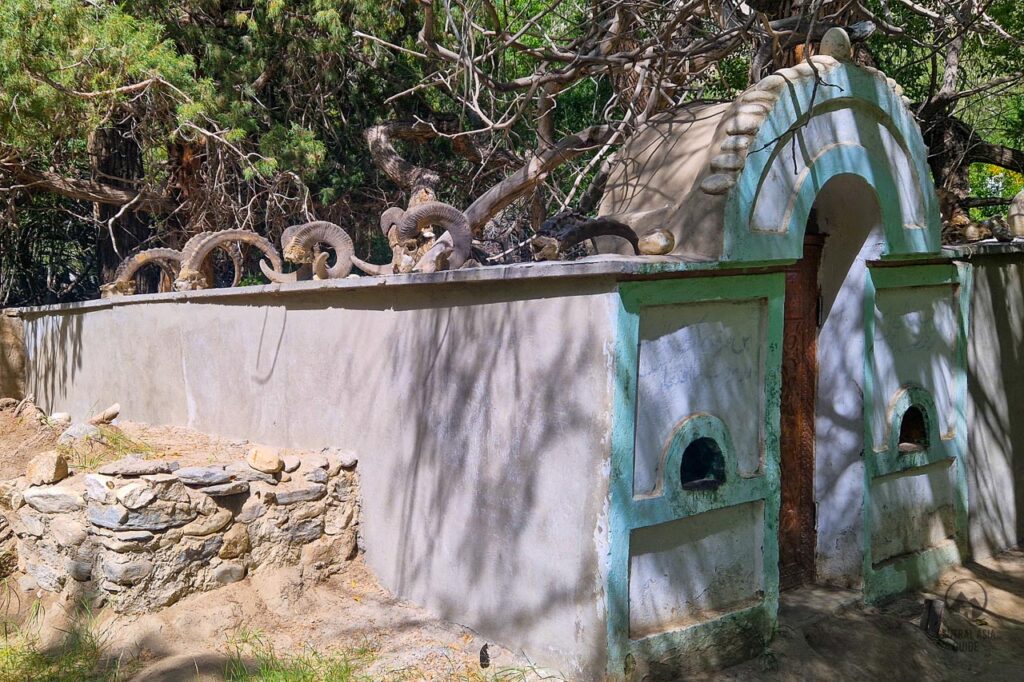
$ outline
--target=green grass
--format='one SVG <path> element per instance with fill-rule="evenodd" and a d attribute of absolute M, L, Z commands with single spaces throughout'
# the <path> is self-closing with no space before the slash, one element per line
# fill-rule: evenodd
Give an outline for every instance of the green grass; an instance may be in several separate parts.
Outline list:
<path fill-rule="evenodd" d="M 73 446 L 57 446 L 57 451 L 65 457 L 70 465 L 77 470 L 84 471 L 92 471 L 107 462 L 120 459 L 131 454 L 146 459 L 156 454 L 155 449 L 143 442 L 134 440 L 117 428 L 107 425 L 98 425 L 102 437 L 102 441 L 85 441 Z"/>
<path fill-rule="evenodd" d="M 46 649 L 33 633 L 42 616 L 39 608 L 31 608 L 25 625 L 18 627 L 6 621 L 0 641 L 0 682 L 125 682 L 140 669 L 137 660 L 124 665 L 108 656 L 105 651 L 105 637 L 96 628 L 90 611 L 80 607 L 74 620 L 75 625 L 65 632 L 59 645 Z M 423 679 L 424 675 L 417 669 L 394 670 L 384 674 L 368 672 L 377 655 L 371 647 L 322 652 L 307 648 L 298 653 L 279 653 L 266 635 L 258 631 L 240 630 L 228 639 L 228 659 L 223 672 L 224 679 L 230 682 L 376 682 L 383 679 L 393 682 Z M 445 679 L 461 682 L 510 682 L 533 679 L 563 679 L 538 676 L 536 671 L 528 669 L 504 669 L 486 671 L 453 662 Z"/>
<path fill-rule="evenodd" d="M 37 601 L 30 610 L 26 623 L 21 628 L 5 621 L 0 645 L 0 682 L 120 682 L 127 679 L 129 672 L 121 667 L 120 662 L 104 656 L 103 635 L 97 631 L 91 613 L 85 608 L 78 608 L 73 626 L 65 631 L 59 643 L 49 648 L 43 648 L 33 631 L 42 618 Z"/>
<path fill-rule="evenodd" d="M 225 667 L 224 678 L 230 682 L 409 682 L 429 677 L 457 682 L 515 682 L 531 680 L 563 680 L 560 676 L 546 676 L 531 668 L 505 668 L 482 670 L 473 665 L 453 661 L 442 677 L 426 674 L 417 668 L 397 669 L 386 672 L 376 671 L 370 672 L 370 665 L 376 661 L 375 650 L 370 646 L 342 651 L 321 652 L 308 648 L 297 654 L 279 654 L 264 633 L 241 629 L 228 639 L 229 661 Z"/>
<path fill-rule="evenodd" d="M 343 652 L 333 652 L 321 653 L 309 648 L 297 654 L 279 654 L 265 635 L 257 631 L 241 630 L 228 640 L 229 660 L 225 667 L 224 678 L 230 682 L 353 682 L 370 679 L 361 672 L 372 662 L 374 655 L 372 650 L 365 648 Z"/>

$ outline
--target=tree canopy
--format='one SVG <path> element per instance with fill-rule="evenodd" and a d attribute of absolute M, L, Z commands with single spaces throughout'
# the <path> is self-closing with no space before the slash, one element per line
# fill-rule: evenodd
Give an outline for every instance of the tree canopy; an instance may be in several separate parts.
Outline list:
<path fill-rule="evenodd" d="M 931 166 L 947 223 L 953 227 L 1001 211 L 1024 182 L 1024 7 L 1016 0 L 728 0 L 717 3 L 689 0 L 123 0 L 3 0 L 0 17 L 0 306 L 92 298 L 121 258 L 142 247 L 179 246 L 196 232 L 241 227 L 276 240 L 285 226 L 316 218 L 339 222 L 352 234 L 360 257 L 387 251 L 377 227 L 379 213 L 424 188 L 465 210 L 492 245 L 493 259 L 515 258 L 523 239 L 547 216 L 567 206 L 593 212 L 620 143 L 656 113 L 691 101 L 729 99 L 762 76 L 806 58 L 829 26 L 845 26 L 855 41 L 858 62 L 877 66 L 904 86 L 932 151 Z"/>

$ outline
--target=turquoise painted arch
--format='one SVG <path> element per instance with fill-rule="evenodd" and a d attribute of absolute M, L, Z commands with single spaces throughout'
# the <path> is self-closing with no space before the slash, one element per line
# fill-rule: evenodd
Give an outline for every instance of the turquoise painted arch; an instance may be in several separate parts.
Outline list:
<path fill-rule="evenodd" d="M 820 69 L 821 84 L 813 77 L 790 75 L 752 141 L 744 164 L 726 198 L 724 215 L 723 258 L 729 261 L 792 260 L 801 257 L 805 227 L 817 195 L 831 179 L 845 174 L 861 177 L 876 192 L 885 228 L 884 257 L 913 257 L 937 254 L 941 246 L 938 202 L 927 162 L 927 149 L 914 118 L 905 105 L 895 83 L 877 72 L 842 63 Z"/>

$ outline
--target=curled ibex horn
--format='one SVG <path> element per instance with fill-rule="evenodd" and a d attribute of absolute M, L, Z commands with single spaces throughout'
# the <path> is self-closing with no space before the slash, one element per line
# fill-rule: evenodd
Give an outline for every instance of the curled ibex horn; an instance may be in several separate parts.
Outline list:
<path fill-rule="evenodd" d="M 283 273 L 280 268 L 272 268 L 262 261 L 260 265 L 261 269 L 268 279 L 276 283 L 287 283 L 314 278 L 323 279 L 342 278 L 347 276 L 351 271 L 353 264 L 351 260 L 354 250 L 351 239 L 345 230 L 336 224 L 325 221 L 314 221 L 304 224 L 291 226 L 284 231 L 281 239 L 285 260 L 300 264 L 300 269 L 291 273 Z M 335 251 L 335 264 L 330 268 L 327 264 L 330 255 L 326 252 L 314 255 L 314 247 L 320 243 L 329 245 Z"/>
<path fill-rule="evenodd" d="M 383 235 L 387 237 L 391 228 L 397 226 L 401 221 L 405 213 L 404 210 L 398 207 L 392 207 L 387 209 L 381 214 L 380 221 L 380 228 Z"/>
<path fill-rule="evenodd" d="M 394 274 L 394 267 L 391 263 L 380 265 L 369 263 L 353 255 L 349 258 L 353 264 L 368 275 L 387 275 Z"/>
<path fill-rule="evenodd" d="M 148 264 L 153 264 L 158 266 L 163 274 L 172 282 L 177 278 L 182 259 L 182 253 L 176 250 L 167 248 L 155 248 L 138 252 L 128 257 L 121 262 L 115 272 L 114 279 L 101 287 L 101 296 L 106 297 L 120 295 L 130 295 L 135 293 L 135 287 L 133 279 L 138 270 Z"/>
<path fill-rule="evenodd" d="M 261 260 L 259 264 L 261 270 L 268 280 L 274 283 L 289 283 L 298 281 L 299 272 L 284 273 L 271 267 L 265 260 Z"/>
<path fill-rule="evenodd" d="M 351 272 L 352 266 L 351 256 L 355 253 L 351 239 L 345 230 L 336 224 L 325 221 L 314 221 L 300 226 L 291 234 L 289 243 L 285 245 L 285 258 L 291 262 L 302 263 L 314 263 L 313 249 L 318 244 L 326 244 L 335 250 L 335 265 L 326 269 L 324 279 L 345 277 Z M 320 264 L 325 265 L 326 259 Z"/>
<path fill-rule="evenodd" d="M 282 259 L 271 243 L 265 238 L 249 230 L 234 229 L 217 232 L 208 232 L 197 235 L 188 241 L 182 251 L 182 266 L 175 284 L 175 289 L 184 290 L 209 287 L 200 271 L 201 265 L 215 248 L 223 248 L 230 242 L 246 243 L 256 247 L 269 258 L 274 269 L 278 271 L 282 270 Z"/>
<path fill-rule="evenodd" d="M 330 271 L 327 265 L 329 256 L 328 252 L 322 252 L 314 258 L 312 265 L 313 278 L 319 280 L 331 279 Z M 351 261 L 349 261 L 349 272 L 351 269 Z"/>
<path fill-rule="evenodd" d="M 472 234 L 468 220 L 462 211 L 441 202 L 432 201 L 415 206 L 404 213 L 398 225 L 398 237 L 403 240 L 416 237 L 429 225 L 441 226 L 452 236 L 452 250 L 448 260 L 448 268 L 454 270 L 462 266 L 471 255 L 472 241 Z"/>

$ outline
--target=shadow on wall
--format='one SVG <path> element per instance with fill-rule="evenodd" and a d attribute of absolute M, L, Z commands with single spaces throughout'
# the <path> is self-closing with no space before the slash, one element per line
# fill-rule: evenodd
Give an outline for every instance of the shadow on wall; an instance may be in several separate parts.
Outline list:
<path fill-rule="evenodd" d="M 20 399 L 24 397 L 25 387 L 25 352 L 23 334 L 23 325 L 19 319 L 3 315 L 0 310 L 0 397 Z"/>
<path fill-rule="evenodd" d="M 27 357 L 32 359 L 27 368 L 27 385 L 35 391 L 36 404 L 48 413 L 67 396 L 69 387 L 82 369 L 82 314 L 68 313 L 25 318 L 26 335 L 24 339 Z M 33 335 L 29 334 L 30 322 Z"/>
<path fill-rule="evenodd" d="M 1014 457 L 1014 450 L 1024 448 L 1024 421 L 1018 412 L 1024 401 L 1024 264 L 1018 258 L 999 257 L 974 261 L 974 285 L 968 353 L 969 435 L 967 475 L 970 495 L 972 551 L 980 558 L 1018 544 L 1024 537 L 1024 458 Z"/>
<path fill-rule="evenodd" d="M 818 529 L 816 567 L 819 579 L 829 583 L 851 587 L 859 584 L 863 551 L 861 513 L 864 502 L 864 466 L 862 461 L 864 425 L 864 307 L 866 262 L 879 256 L 884 245 L 884 231 L 879 204 L 874 190 L 860 176 L 842 175 L 831 179 L 820 192 L 815 203 L 818 230 L 827 235 L 819 268 L 820 306 L 817 391 L 815 411 L 815 495 Z"/>
<path fill-rule="evenodd" d="M 870 545 L 875 565 L 897 556 L 904 558 L 956 535 L 952 498 L 954 486 L 950 476 L 918 468 L 884 479 L 874 478 L 871 490 L 865 491 L 865 455 L 876 461 L 885 455 L 875 447 L 888 441 L 889 420 L 884 418 L 885 409 L 902 386 L 923 386 L 940 402 L 940 424 L 955 424 L 956 315 L 959 306 L 956 287 L 923 287 L 910 284 L 875 291 L 874 320 L 865 320 L 865 296 L 869 296 L 867 263 L 880 257 L 886 244 L 882 216 L 876 192 L 862 177 L 847 174 L 834 177 L 823 187 L 815 202 L 816 227 L 827 236 L 819 272 L 821 317 L 818 341 L 818 372 L 815 423 L 815 494 L 817 525 L 816 572 L 819 581 L 853 588 L 861 583 L 865 547 Z M 873 385 L 874 414 L 865 415 L 865 387 Z M 872 343 L 871 384 L 865 378 L 866 340 Z M 865 419 L 872 419 L 874 443 L 864 443 Z M 865 502 L 872 531 L 869 544 L 864 536 Z M 874 338 L 865 340 L 866 322 L 873 322 Z M 901 494 L 882 494 L 891 488 Z"/>
<path fill-rule="evenodd" d="M 603 670 L 604 628 L 599 612 L 603 605 L 602 551 L 608 530 L 600 517 L 607 491 L 610 348 L 606 347 L 613 313 L 610 281 L 599 283 L 577 281 L 512 283 L 504 287 L 427 287 L 397 291 L 384 299 L 372 292 L 320 300 L 308 296 L 288 304 L 283 316 L 258 330 L 262 345 L 273 352 L 260 354 L 261 381 L 274 385 L 274 374 L 287 373 L 290 386 L 300 386 L 294 365 L 274 356 L 304 347 L 317 356 L 304 376 L 319 376 L 322 404 L 335 406 L 340 445 L 357 448 L 364 463 L 364 496 L 370 559 L 386 586 L 452 620 L 470 625 L 485 635 L 532 652 L 555 651 L 562 660 L 584 653 L 592 660 L 577 660 L 578 670 Z M 319 339 L 299 339 L 297 329 L 305 327 L 305 316 L 335 306 L 333 324 L 320 329 Z"/>
<path fill-rule="evenodd" d="M 601 547 L 608 533 L 601 515 L 607 491 L 610 343 L 615 285 L 610 279 L 511 282 L 505 285 L 440 285 L 316 291 L 283 295 L 245 294 L 188 301 L 140 301 L 82 314 L 52 315 L 33 319 L 33 379 L 43 405 L 82 403 L 103 392 L 117 390 L 127 419 L 186 425 L 212 434 L 290 447 L 340 446 L 358 451 L 365 477 L 364 508 L 369 559 L 385 586 L 443 616 L 530 651 L 558 652 L 554 660 L 574 659 L 581 670 L 603 665 Z"/>

